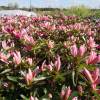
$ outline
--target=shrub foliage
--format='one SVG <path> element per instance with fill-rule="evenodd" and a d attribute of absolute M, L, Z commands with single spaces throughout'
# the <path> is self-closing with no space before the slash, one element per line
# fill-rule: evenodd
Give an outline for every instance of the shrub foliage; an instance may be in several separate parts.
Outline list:
<path fill-rule="evenodd" d="M 100 96 L 99 94 L 100 92 L 99 88 L 100 80 L 99 68 L 100 58 L 100 31 L 99 26 L 100 28 L 100 22 L 96 22 L 96 23 L 89 19 L 82 19 L 78 17 L 74 16 L 66 16 L 62 15 L 60 16 L 52 16 L 30 17 L 21 16 L 7 17 L 1 17 L 0 20 L 0 92 L 1 100 L 45 100 L 99 100 Z"/>

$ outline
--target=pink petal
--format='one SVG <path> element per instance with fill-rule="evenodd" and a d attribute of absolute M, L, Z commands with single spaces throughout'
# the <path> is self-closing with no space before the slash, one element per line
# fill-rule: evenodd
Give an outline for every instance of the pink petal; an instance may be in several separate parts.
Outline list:
<path fill-rule="evenodd" d="M 94 83 L 94 81 L 90 72 L 85 68 L 84 67 L 84 72 L 86 76 L 87 79 L 92 83 Z"/>

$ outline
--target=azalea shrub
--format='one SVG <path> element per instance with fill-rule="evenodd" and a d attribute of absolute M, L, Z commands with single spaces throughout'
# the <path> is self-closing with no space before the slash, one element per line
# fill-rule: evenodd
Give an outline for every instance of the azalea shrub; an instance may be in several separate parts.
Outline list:
<path fill-rule="evenodd" d="M 0 17 L 0 99 L 3 100 L 100 100 L 100 73 L 99 69 L 100 63 L 100 21 L 95 22 L 88 18 L 82 19 L 76 16 L 66 16 L 63 15 L 59 16 L 46 16 L 32 17 L 20 16 Z"/>

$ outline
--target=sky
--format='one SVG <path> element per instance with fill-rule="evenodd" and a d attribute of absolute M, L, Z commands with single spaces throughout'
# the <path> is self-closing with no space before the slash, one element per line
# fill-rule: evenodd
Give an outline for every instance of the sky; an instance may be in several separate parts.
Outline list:
<path fill-rule="evenodd" d="M 73 6 L 80 5 L 84 5 L 91 8 L 100 8 L 100 0 L 31 0 L 31 5 L 34 7 L 41 7 L 39 8 L 44 7 L 60 8 L 67 8 Z M 19 6 L 20 7 L 29 7 L 30 5 L 30 0 L 0 0 L 0 6 L 5 5 L 7 5 L 11 3 L 12 4 L 13 4 L 17 3 Z"/>

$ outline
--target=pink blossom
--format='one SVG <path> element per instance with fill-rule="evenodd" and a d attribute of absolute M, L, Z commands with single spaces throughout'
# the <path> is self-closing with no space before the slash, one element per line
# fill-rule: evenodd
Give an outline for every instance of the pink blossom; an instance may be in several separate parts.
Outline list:
<path fill-rule="evenodd" d="M 78 49 L 75 43 L 72 47 L 71 45 L 71 50 L 70 48 L 71 51 L 71 53 L 75 58 L 78 54 Z"/>
<path fill-rule="evenodd" d="M 38 98 L 36 97 L 31 96 L 30 99 L 31 100 L 38 100 Z"/>
<path fill-rule="evenodd" d="M 30 42 L 30 38 L 28 34 L 25 34 L 23 37 L 26 42 Z"/>
<path fill-rule="evenodd" d="M 78 100 L 78 97 L 73 97 L 72 100 Z"/>
<path fill-rule="evenodd" d="M 91 29 L 88 29 L 87 34 L 88 35 L 90 36 L 94 34 L 93 30 L 92 32 Z"/>
<path fill-rule="evenodd" d="M 99 62 L 100 58 L 99 59 L 100 56 L 97 56 L 97 53 L 93 51 L 92 50 L 89 56 L 86 60 L 86 64 L 94 64 Z"/>
<path fill-rule="evenodd" d="M 97 45 L 96 49 L 97 48 L 99 51 L 100 49 L 100 45 Z"/>
<path fill-rule="evenodd" d="M 92 83 L 94 83 L 94 81 L 90 72 L 85 68 L 84 69 L 84 73 L 88 80 Z"/>
<path fill-rule="evenodd" d="M 2 26 L 2 32 L 7 33 L 12 33 L 13 32 L 13 28 L 11 24 L 10 25 Z"/>
<path fill-rule="evenodd" d="M 86 51 L 86 49 L 85 45 L 81 45 L 79 49 L 79 55 L 82 57 Z"/>
<path fill-rule="evenodd" d="M 8 63 L 8 58 L 10 57 L 10 53 L 7 54 L 7 55 L 2 52 L 0 52 L 0 60 L 6 63 Z"/>
<path fill-rule="evenodd" d="M 17 52 L 13 52 L 13 60 L 15 64 L 19 65 L 21 62 L 21 55 L 19 51 L 15 51 Z"/>
<path fill-rule="evenodd" d="M 12 47 L 14 47 L 14 42 L 11 42 L 10 38 L 8 41 L 4 40 L 3 42 L 2 40 L 2 45 L 3 49 L 7 50 L 11 48 Z"/>
<path fill-rule="evenodd" d="M 61 100 L 68 100 L 69 96 L 70 98 L 71 92 L 70 85 L 68 88 L 64 89 L 61 91 L 61 95 L 59 96 L 61 96 Z"/>
<path fill-rule="evenodd" d="M 27 58 L 26 60 L 31 67 L 32 64 L 32 58 Z"/>
<path fill-rule="evenodd" d="M 98 90 L 97 87 L 98 84 L 100 84 L 100 72 L 99 68 L 97 68 L 92 72 L 88 71 L 85 67 L 84 69 L 84 73 L 86 78 L 88 79 L 93 90 L 96 91 Z"/>
<path fill-rule="evenodd" d="M 25 76 L 25 78 L 28 86 L 29 85 L 30 85 L 34 76 L 33 73 L 29 67 L 28 72 Z"/>
<path fill-rule="evenodd" d="M 47 61 L 44 61 L 41 66 L 40 69 L 41 71 L 45 71 L 46 70 L 52 71 L 53 69 L 54 64 L 51 62 L 51 63 L 47 65 L 46 62 Z"/>
<path fill-rule="evenodd" d="M 45 71 L 46 69 L 46 61 L 44 61 L 41 66 L 40 69 L 41 71 Z"/>
<path fill-rule="evenodd" d="M 49 93 L 48 96 L 50 99 L 53 97 L 51 93 Z"/>
<path fill-rule="evenodd" d="M 28 51 L 32 50 L 32 46 L 30 45 L 26 45 L 23 49 L 26 51 Z"/>
<path fill-rule="evenodd" d="M 58 55 L 55 62 L 56 71 L 59 71 L 61 68 L 61 63 L 60 56 Z"/>
<path fill-rule="evenodd" d="M 58 30 L 62 30 L 62 31 L 66 30 L 66 26 L 62 25 L 60 25 L 59 27 L 58 25 Z"/>
<path fill-rule="evenodd" d="M 90 48 L 93 48 L 97 46 L 95 43 L 94 38 L 90 37 L 88 41 L 87 39 L 87 43 Z"/>
<path fill-rule="evenodd" d="M 23 36 L 23 37 L 25 41 L 26 42 L 30 43 L 34 45 L 35 43 L 35 42 L 32 36 L 30 36 L 26 34 Z"/>
<path fill-rule="evenodd" d="M 54 25 L 52 25 L 51 28 L 52 31 L 55 31 L 56 30 L 56 26 Z"/>
<path fill-rule="evenodd" d="M 22 34 L 19 32 L 15 30 L 14 29 L 13 34 L 14 36 L 19 39 L 22 38 Z"/>
<path fill-rule="evenodd" d="M 49 70 L 50 71 L 54 70 L 53 69 L 53 67 L 50 63 L 48 66 L 47 64 L 47 67 Z"/>
<path fill-rule="evenodd" d="M 32 97 L 31 95 L 30 100 L 35 100 L 33 96 Z"/>
<path fill-rule="evenodd" d="M 100 55 L 98 55 L 97 59 L 97 63 L 100 63 Z"/>
<path fill-rule="evenodd" d="M 8 48 L 9 50 L 9 46 L 7 46 L 7 42 L 6 41 L 2 41 L 2 45 L 3 49 L 7 50 Z"/>

